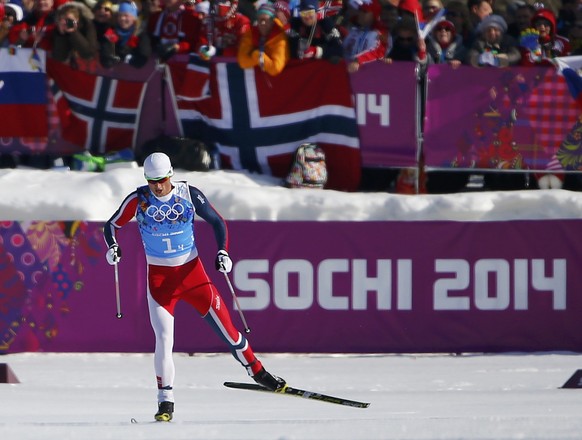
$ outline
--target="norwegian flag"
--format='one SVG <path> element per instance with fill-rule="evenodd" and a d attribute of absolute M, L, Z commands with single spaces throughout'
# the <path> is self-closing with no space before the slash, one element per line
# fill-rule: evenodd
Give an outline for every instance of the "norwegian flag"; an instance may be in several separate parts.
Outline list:
<path fill-rule="evenodd" d="M 178 115 L 185 136 L 214 140 L 220 152 L 223 168 L 245 169 L 284 178 L 289 171 L 295 150 L 303 142 L 314 142 L 324 148 L 329 176 L 327 188 L 354 191 L 359 186 L 361 160 L 357 122 L 348 75 L 344 63 L 334 65 L 325 61 L 305 62 L 290 62 L 282 73 L 274 77 L 270 76 L 258 69 L 242 69 L 235 63 L 220 62 L 212 65 L 210 81 L 210 98 L 198 101 L 178 100 Z"/>
<path fill-rule="evenodd" d="M 179 61 L 172 62 L 168 62 L 168 66 L 176 100 L 194 101 L 207 98 L 209 95 L 210 63 L 200 58 L 197 54 L 191 53 L 187 63 Z"/>
<path fill-rule="evenodd" d="M 51 60 L 47 60 L 47 72 L 51 80 L 51 86 L 61 121 L 62 138 L 95 154 L 100 154 L 134 147 L 139 123 L 139 117 L 146 86 L 146 82 L 136 82 L 95 75 L 82 71 L 73 69 L 67 65 Z"/>

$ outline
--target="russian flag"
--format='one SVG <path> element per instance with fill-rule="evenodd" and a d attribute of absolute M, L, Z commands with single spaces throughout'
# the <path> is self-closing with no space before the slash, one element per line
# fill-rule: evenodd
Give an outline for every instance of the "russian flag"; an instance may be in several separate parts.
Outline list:
<path fill-rule="evenodd" d="M 1 48 L 0 56 L 0 137 L 44 137 L 48 135 L 48 125 L 46 61 L 46 55 L 44 51 L 31 49 L 18 49 L 14 52 L 6 48 Z"/>
<path fill-rule="evenodd" d="M 555 58 L 555 62 L 559 71 L 564 77 L 571 95 L 576 101 L 579 107 L 582 109 L 582 78 L 580 74 L 582 70 L 582 56 L 570 56 L 566 57 L 559 57 Z"/>

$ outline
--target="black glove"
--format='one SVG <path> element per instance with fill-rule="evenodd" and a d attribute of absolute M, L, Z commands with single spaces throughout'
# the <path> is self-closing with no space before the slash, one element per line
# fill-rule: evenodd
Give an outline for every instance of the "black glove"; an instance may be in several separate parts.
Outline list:
<path fill-rule="evenodd" d="M 164 62 L 170 59 L 176 52 L 177 51 L 174 43 L 167 43 L 165 44 L 160 44 L 157 49 L 158 56 L 160 60 L 160 61 Z"/>

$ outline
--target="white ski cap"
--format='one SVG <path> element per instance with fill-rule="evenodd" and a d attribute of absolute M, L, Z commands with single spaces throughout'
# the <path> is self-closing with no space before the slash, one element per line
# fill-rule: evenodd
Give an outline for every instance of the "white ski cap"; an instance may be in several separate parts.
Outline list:
<path fill-rule="evenodd" d="M 170 159 L 166 154 L 160 152 L 156 152 L 151 154 L 145 159 L 144 164 L 144 175 L 147 180 L 157 180 L 162 179 L 166 177 L 171 177 L 173 174 L 173 170 Z"/>

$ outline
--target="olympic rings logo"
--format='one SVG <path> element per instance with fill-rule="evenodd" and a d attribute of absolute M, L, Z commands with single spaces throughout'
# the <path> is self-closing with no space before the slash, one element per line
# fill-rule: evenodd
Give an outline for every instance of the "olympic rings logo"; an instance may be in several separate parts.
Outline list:
<path fill-rule="evenodd" d="M 185 210 L 184 206 L 179 203 L 175 203 L 175 204 L 171 206 L 168 204 L 163 204 L 158 207 L 153 205 L 149 206 L 146 211 L 146 215 L 151 218 L 157 222 L 161 222 L 165 220 L 173 221 L 177 220 L 179 216 L 183 214 Z"/>

